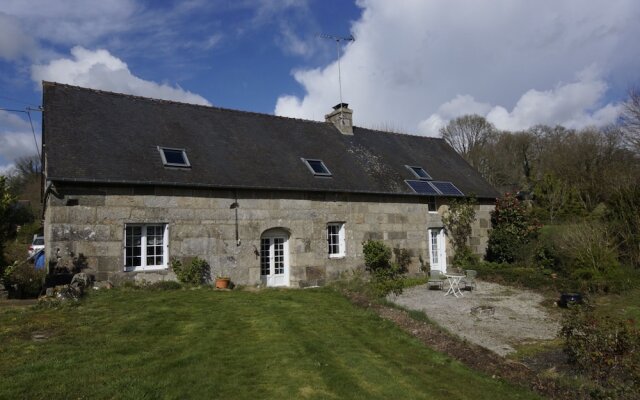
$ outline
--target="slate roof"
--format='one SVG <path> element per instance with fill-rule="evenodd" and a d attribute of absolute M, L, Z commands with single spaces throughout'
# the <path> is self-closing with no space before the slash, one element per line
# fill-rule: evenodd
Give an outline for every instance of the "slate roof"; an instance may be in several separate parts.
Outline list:
<path fill-rule="evenodd" d="M 230 188 L 267 189 L 416 195 L 404 180 L 416 178 L 404 165 L 422 166 L 435 180 L 451 181 L 466 195 L 473 194 L 480 198 L 494 198 L 499 194 L 442 139 L 391 133 L 355 127 L 353 137 L 342 134 L 330 123 L 304 120 L 204 106 L 193 105 L 43 82 L 43 137 L 46 155 L 46 178 L 51 181 L 145 184 Z M 189 169 L 165 168 L 156 146 L 185 149 L 191 165 Z M 332 178 L 314 177 L 300 158 L 322 159 L 332 174 Z"/>

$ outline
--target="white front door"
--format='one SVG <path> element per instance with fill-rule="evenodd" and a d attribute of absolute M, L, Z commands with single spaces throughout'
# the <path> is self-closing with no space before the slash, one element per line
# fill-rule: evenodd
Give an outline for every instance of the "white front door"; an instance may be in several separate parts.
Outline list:
<path fill-rule="evenodd" d="M 429 246 L 430 262 L 430 268 L 433 270 L 438 270 L 445 274 L 447 270 L 446 267 L 446 251 L 444 229 L 440 228 L 428 229 Z"/>
<path fill-rule="evenodd" d="M 260 259 L 261 275 L 261 282 L 267 286 L 289 286 L 289 267 L 288 238 L 283 234 L 270 234 L 264 235 L 261 239 Z"/>

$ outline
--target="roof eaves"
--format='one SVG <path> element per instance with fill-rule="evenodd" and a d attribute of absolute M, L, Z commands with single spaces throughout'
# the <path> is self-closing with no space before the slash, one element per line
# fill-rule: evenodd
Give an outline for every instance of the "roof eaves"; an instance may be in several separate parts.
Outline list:
<path fill-rule="evenodd" d="M 401 193 L 397 192 L 387 192 L 359 190 L 325 189 L 290 187 L 278 187 L 230 185 L 195 183 L 166 182 L 162 181 L 145 181 L 123 180 L 87 179 L 73 178 L 48 177 L 47 181 L 52 182 L 56 182 L 94 184 L 101 184 L 116 185 L 121 184 L 125 185 L 154 186 L 193 188 L 257 190 L 294 191 L 300 192 L 301 191 L 339 193 L 366 194 L 392 196 L 425 197 L 422 194 L 406 192 Z M 475 197 L 485 199 L 493 199 L 496 197 L 490 196 L 479 196 L 475 195 Z M 440 197 L 460 197 L 458 196 L 437 196 Z"/>

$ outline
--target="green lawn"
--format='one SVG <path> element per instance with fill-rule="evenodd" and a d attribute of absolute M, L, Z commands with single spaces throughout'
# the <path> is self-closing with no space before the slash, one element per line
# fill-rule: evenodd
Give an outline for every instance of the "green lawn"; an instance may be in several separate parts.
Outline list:
<path fill-rule="evenodd" d="M 117 290 L 94 292 L 79 306 L 53 309 L 0 310 L 0 398 L 136 398 L 181 398 L 270 399 L 308 398 L 347 399 L 537 399 L 534 394 L 487 377 L 425 347 L 389 322 L 354 306 L 333 290 L 282 290 L 217 292 L 208 289 L 171 291 Z M 32 339 L 34 332 L 50 335 L 49 339 L 37 342 Z"/>

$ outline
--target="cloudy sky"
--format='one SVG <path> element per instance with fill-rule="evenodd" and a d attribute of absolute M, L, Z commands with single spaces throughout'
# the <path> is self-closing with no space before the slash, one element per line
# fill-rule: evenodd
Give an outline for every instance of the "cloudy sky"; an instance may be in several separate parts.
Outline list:
<path fill-rule="evenodd" d="M 614 123 L 628 87 L 640 84 L 640 23 L 640 2 L 636 0 L 263 0 L 194 0 L 170 1 L 131 0 L 1 0 L 0 5 L 0 108 L 23 111 L 41 105 L 41 80 L 45 80 L 145 96 L 302 118 L 321 120 L 339 99 L 335 42 L 320 38 L 318 34 L 353 35 L 357 40 L 342 46 L 341 63 L 344 101 L 351 105 L 356 125 L 437 136 L 439 128 L 452 118 L 469 113 L 481 114 L 501 129 L 520 130 L 539 123 L 577 127 Z M 0 172 L 8 170 L 15 158 L 35 153 L 34 139 L 27 113 L 0 110 Z M 37 142 L 40 138 L 41 113 L 31 110 Z"/>

